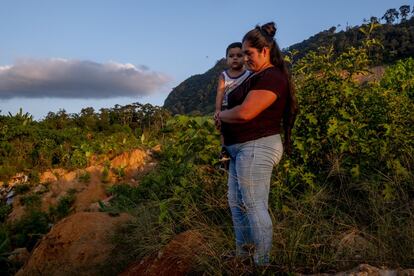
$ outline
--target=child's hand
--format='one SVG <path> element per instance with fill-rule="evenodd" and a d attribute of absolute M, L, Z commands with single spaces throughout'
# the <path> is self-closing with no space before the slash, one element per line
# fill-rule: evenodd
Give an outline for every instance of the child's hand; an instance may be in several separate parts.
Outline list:
<path fill-rule="evenodd" d="M 221 121 L 219 117 L 220 111 L 216 111 L 213 118 L 215 123 L 216 129 L 219 130 L 221 129 Z"/>

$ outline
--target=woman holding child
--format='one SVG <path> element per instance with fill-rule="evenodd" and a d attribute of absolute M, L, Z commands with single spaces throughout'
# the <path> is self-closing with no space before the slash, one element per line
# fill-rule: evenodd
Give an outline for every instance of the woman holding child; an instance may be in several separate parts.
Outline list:
<path fill-rule="evenodd" d="M 290 135 L 298 108 L 293 86 L 288 69 L 281 52 L 274 38 L 276 28 L 274 23 L 270 22 L 262 26 L 257 26 L 245 35 L 242 41 L 242 47 L 246 68 L 252 72 L 251 76 L 231 92 L 228 96 L 227 109 L 216 113 L 215 116 L 216 124 L 220 126 L 224 139 L 224 146 L 230 156 L 230 161 L 228 181 L 228 200 L 231 211 L 236 240 L 236 256 L 247 256 L 249 245 L 254 245 L 254 262 L 259 265 L 265 265 L 269 263 L 269 254 L 271 249 L 273 232 L 271 219 L 268 210 L 268 201 L 270 182 L 273 166 L 279 163 L 283 152 L 283 147 L 280 134 L 283 126 L 285 151 L 289 151 Z"/>

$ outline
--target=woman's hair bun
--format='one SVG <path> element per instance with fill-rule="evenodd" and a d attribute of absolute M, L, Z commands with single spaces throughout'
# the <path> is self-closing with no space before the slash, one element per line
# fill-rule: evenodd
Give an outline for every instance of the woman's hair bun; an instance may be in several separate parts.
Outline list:
<path fill-rule="evenodd" d="M 260 27 L 262 31 L 263 32 L 269 36 L 272 37 L 274 37 L 276 33 L 277 29 L 277 28 L 274 22 L 270 22 L 265 24 Z"/>

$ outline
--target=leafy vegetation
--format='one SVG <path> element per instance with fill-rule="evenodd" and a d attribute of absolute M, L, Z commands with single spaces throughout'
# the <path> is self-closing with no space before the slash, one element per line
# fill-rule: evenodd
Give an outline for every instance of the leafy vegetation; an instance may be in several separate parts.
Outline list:
<path fill-rule="evenodd" d="M 0 202 L 0 222 L 1 222 L 5 221 L 9 213 L 11 212 L 12 208 L 11 206 L 6 204 L 2 202 Z"/>
<path fill-rule="evenodd" d="M 81 182 L 85 183 L 89 183 L 90 181 L 91 176 L 89 172 L 85 171 L 84 171 L 80 173 L 78 177 L 78 180 Z"/>
<path fill-rule="evenodd" d="M 58 202 L 56 206 L 51 206 L 49 209 L 49 218 L 53 221 L 59 221 L 60 219 L 65 217 L 69 215 L 71 211 L 71 208 L 76 198 L 76 189 L 70 189 L 65 196 L 59 198 Z"/>
<path fill-rule="evenodd" d="M 7 261 L 7 257 L 11 250 L 17 247 L 25 247 L 31 250 L 42 236 L 49 231 L 51 225 L 71 213 L 76 196 L 76 190 L 71 190 L 65 195 L 58 199 L 56 206 L 51 206 L 47 212 L 41 211 L 41 195 L 43 190 L 36 192 L 31 191 L 39 182 L 39 172 L 52 168 L 79 169 L 90 165 L 91 159 L 110 158 L 120 153 L 136 147 L 145 147 L 154 145 L 163 135 L 161 131 L 166 121 L 170 116 L 164 109 L 147 104 L 134 103 L 130 105 L 122 106 L 117 105 L 110 109 L 101 109 L 98 114 L 91 108 L 84 108 L 80 114 L 67 114 L 63 109 L 57 113 L 50 113 L 41 121 L 32 121 L 32 116 L 20 110 L 17 114 L 0 115 L 0 180 L 6 185 L 12 176 L 23 171 L 28 173 L 29 183 L 15 185 L 14 191 L 19 197 L 20 204 L 25 207 L 26 212 L 22 218 L 13 222 L 6 222 L 7 217 L 11 211 L 11 206 L 2 201 L 0 207 L 0 221 L 2 225 L 0 232 L 0 274 L 13 274 L 17 268 Z M 86 183 L 90 181 L 90 175 L 87 171 L 81 170 L 78 180 Z M 117 177 L 121 178 L 126 174 L 121 166 L 116 172 Z M 107 181 L 109 176 L 109 166 L 105 166 L 107 174 L 103 173 L 103 180 Z"/>
<path fill-rule="evenodd" d="M 28 248 L 29 251 L 34 247 L 36 243 L 42 236 L 44 234 L 48 232 L 50 227 L 48 215 L 44 212 L 41 211 L 36 208 L 36 209 L 31 210 L 27 213 L 19 220 L 9 226 L 10 230 L 9 231 L 12 244 L 13 248 L 24 247 Z"/>
<path fill-rule="evenodd" d="M 369 54 L 373 61 L 374 65 L 391 64 L 400 59 L 407 58 L 414 55 L 414 42 L 413 38 L 414 30 L 414 17 L 396 22 L 394 25 L 395 20 L 381 23 L 380 19 L 376 17 L 372 17 L 359 26 L 347 26 L 345 30 L 337 31 L 337 27 L 332 27 L 315 35 L 300 43 L 292 45 L 284 50 L 287 52 L 296 52 L 299 54 L 295 57 L 295 61 L 299 60 L 311 51 L 318 51 L 318 48 L 322 46 L 327 47 L 332 45 L 334 49 L 334 53 L 337 55 L 343 52 L 348 48 L 353 46 L 356 47 L 361 46 L 365 38 L 365 34 L 360 32 L 360 28 L 368 26 L 375 23 L 377 27 L 371 34 L 371 38 L 381 41 L 383 48 L 373 49 Z"/>
<path fill-rule="evenodd" d="M 60 167 L 71 169 L 86 167 L 92 156 L 104 156 L 111 157 L 129 149 L 141 146 L 145 143 L 151 143 L 158 134 L 168 116 L 168 112 L 161 108 L 146 104 L 135 103 L 130 105 L 122 106 L 117 105 L 110 109 L 101 109 L 98 114 L 91 108 L 85 108 L 78 114 L 68 114 L 63 110 L 56 113 L 50 112 L 43 121 L 33 121 L 31 115 L 20 112 L 14 115 L 10 114 L 8 116 L 0 115 L 0 180 L 4 181 L 19 172 L 26 170 L 32 171 L 29 182 L 38 182 L 38 172 L 49 168 Z"/>

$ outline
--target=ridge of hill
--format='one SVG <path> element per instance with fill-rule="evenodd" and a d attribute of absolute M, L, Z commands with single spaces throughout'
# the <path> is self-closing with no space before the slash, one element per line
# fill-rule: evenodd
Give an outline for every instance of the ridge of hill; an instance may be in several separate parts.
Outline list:
<path fill-rule="evenodd" d="M 374 22 L 377 24 L 370 35 L 371 38 L 381 42 L 382 47 L 373 48 L 370 54 L 377 61 L 374 65 L 395 63 L 397 60 L 414 56 L 414 17 L 409 18 L 411 19 L 395 24 L 381 24 Z M 369 25 L 372 23 L 367 23 L 360 26 L 349 27 L 345 30 L 337 32 L 337 28 L 333 26 L 329 29 L 320 32 L 299 43 L 294 44 L 283 50 L 285 53 L 294 51 L 298 52 L 294 59 L 296 61 L 304 56 L 311 51 L 318 51 L 319 46 L 327 46 L 332 45 L 335 53 L 340 54 L 350 47 L 361 46 L 366 36 L 360 29 Z"/>
<path fill-rule="evenodd" d="M 174 114 L 204 115 L 212 113 L 214 110 L 217 81 L 220 72 L 226 68 L 225 59 L 220 59 L 213 67 L 203 74 L 194 75 L 185 80 L 170 92 L 162 106 Z M 397 24 L 378 24 L 371 34 L 371 38 L 381 42 L 382 46 L 374 48 L 370 54 L 374 62 L 373 66 L 391 64 L 400 59 L 414 56 L 414 16 L 409 19 Z M 360 31 L 360 27 L 369 26 L 370 22 L 360 26 L 348 27 L 347 30 L 337 32 L 336 27 L 332 27 L 317 34 L 299 43 L 293 45 L 283 50 L 285 54 L 296 52 L 293 59 L 294 63 L 312 51 L 318 51 L 319 47 L 332 45 L 335 55 L 338 55 L 350 47 L 356 47 L 361 45 L 365 37 L 364 33 Z"/>
<path fill-rule="evenodd" d="M 215 100 L 218 75 L 226 68 L 225 59 L 221 59 L 210 69 L 206 73 L 194 75 L 184 81 L 171 91 L 164 103 L 164 107 L 174 114 L 192 114 L 195 115 L 213 113 L 215 109 Z"/>

